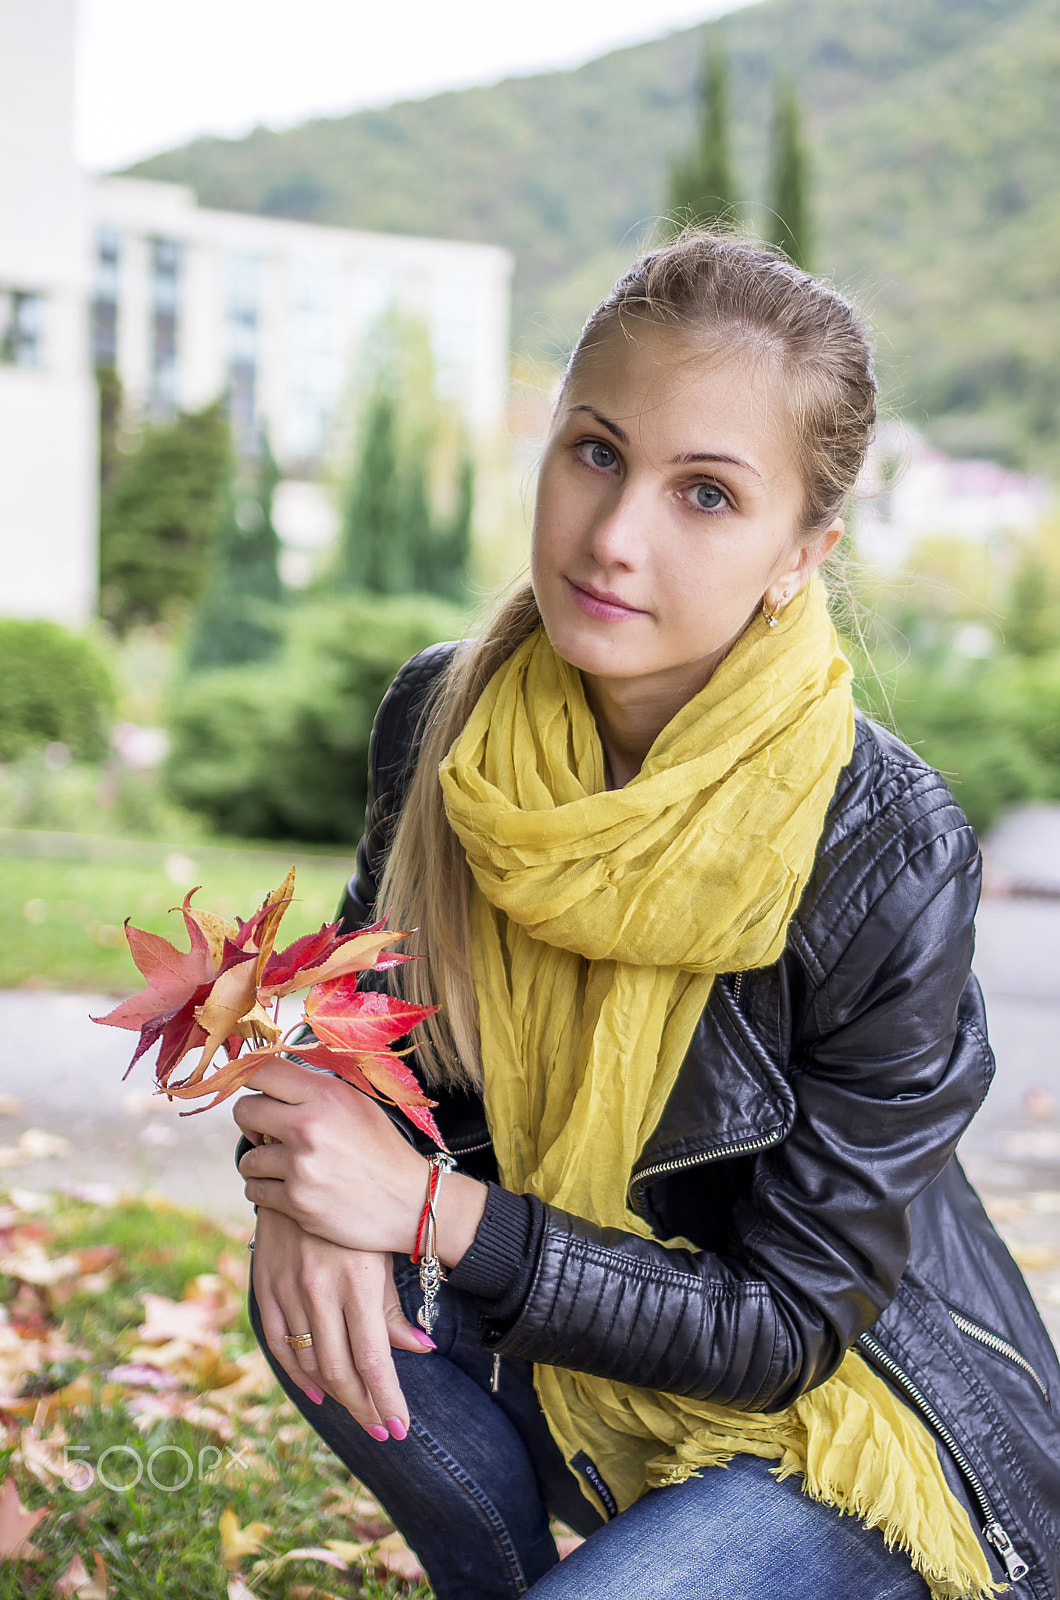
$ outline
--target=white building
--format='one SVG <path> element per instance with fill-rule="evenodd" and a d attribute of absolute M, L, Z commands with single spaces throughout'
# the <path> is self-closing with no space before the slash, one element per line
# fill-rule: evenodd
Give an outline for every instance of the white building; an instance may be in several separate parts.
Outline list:
<path fill-rule="evenodd" d="M 485 438 L 501 427 L 506 387 L 511 257 L 495 247 L 361 232 L 200 208 L 188 187 L 133 179 L 85 177 L 70 155 L 74 0 L 0 0 L 0 613 L 85 622 L 93 611 L 96 583 L 96 431 L 93 365 L 115 367 L 132 414 L 159 421 L 226 396 L 237 440 L 248 441 L 264 427 L 282 470 L 295 478 L 280 494 L 294 542 L 317 543 L 328 531 L 327 503 L 311 482 L 325 458 L 366 334 L 388 310 L 420 321 L 429 335 L 439 396 L 457 404 L 472 437 Z"/>
<path fill-rule="evenodd" d="M 440 395 L 459 404 L 471 433 L 481 435 L 500 424 L 506 389 L 510 255 L 497 247 L 376 234 L 199 208 L 190 188 L 121 177 L 96 181 L 91 196 L 94 230 L 93 354 L 96 364 L 115 366 L 132 405 L 157 418 L 197 408 L 226 392 L 238 432 L 265 425 L 278 460 L 291 471 L 320 463 L 366 332 L 389 310 L 420 320 L 429 332 Z"/>
<path fill-rule="evenodd" d="M 0 614 L 48 618 L 77 625 L 92 613 L 97 586 L 96 523 L 96 401 L 88 334 L 90 184 L 72 157 L 73 0 L 0 0 Z"/>
<path fill-rule="evenodd" d="M 993 554 L 1004 554 L 1012 539 L 1031 533 L 1052 506 L 1053 493 L 1045 478 L 1016 473 L 988 460 L 952 458 L 931 447 L 916 430 L 898 423 L 881 428 L 862 478 L 858 523 L 858 542 L 861 556 L 886 571 L 900 568 L 921 541 L 928 539 L 954 539 L 986 547 Z"/>

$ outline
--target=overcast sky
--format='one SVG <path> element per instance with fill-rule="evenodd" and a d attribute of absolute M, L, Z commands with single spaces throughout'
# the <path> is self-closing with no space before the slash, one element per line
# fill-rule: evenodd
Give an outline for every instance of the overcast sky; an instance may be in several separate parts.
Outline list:
<path fill-rule="evenodd" d="M 259 123 L 282 128 L 318 115 L 329 115 L 551 68 L 576 65 L 621 46 L 658 36 L 754 2 L 750 0 L 528 0 L 313 0 L 79 0 L 77 139 L 78 159 L 91 169 L 111 169 L 205 133 L 240 135 Z"/>

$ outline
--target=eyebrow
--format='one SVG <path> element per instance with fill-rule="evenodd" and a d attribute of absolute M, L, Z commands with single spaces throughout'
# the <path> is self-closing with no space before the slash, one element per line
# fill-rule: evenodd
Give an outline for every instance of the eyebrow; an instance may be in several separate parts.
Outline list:
<path fill-rule="evenodd" d="M 703 452 L 690 452 L 681 454 L 671 459 L 670 465 L 687 465 L 701 463 L 726 464 L 748 471 L 761 480 L 761 474 L 747 461 L 727 454 Z M 629 436 L 621 426 L 607 418 L 591 406 L 584 404 L 577 404 L 571 407 L 571 413 L 585 412 L 592 416 L 597 422 L 623 444 L 629 445 Z"/>

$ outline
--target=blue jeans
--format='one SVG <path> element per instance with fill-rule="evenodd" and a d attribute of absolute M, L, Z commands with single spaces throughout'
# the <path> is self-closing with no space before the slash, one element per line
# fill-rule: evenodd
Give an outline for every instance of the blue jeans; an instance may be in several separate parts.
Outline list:
<path fill-rule="evenodd" d="M 345 1465 L 376 1496 L 423 1564 L 439 1600 L 507 1600 L 528 1594 L 540 1600 L 781 1600 L 929 1600 L 929 1590 L 900 1552 L 888 1550 L 880 1533 L 806 1497 L 793 1477 L 778 1484 L 763 1461 L 745 1455 L 681 1484 L 654 1491 L 608 1522 L 590 1506 L 552 1439 L 534 1391 L 530 1364 L 504 1357 L 495 1394 L 489 1391 L 494 1358 L 480 1343 L 476 1303 L 447 1285 L 439 1295 L 434 1354 L 393 1353 L 412 1419 L 407 1440 L 375 1443 L 330 1396 L 313 1406 L 272 1361 L 273 1369 L 291 1400 Z M 559 1517 L 588 1541 L 560 1563 L 549 1528 L 549 1515 Z M 397 1285 L 406 1314 L 413 1321 L 420 1302 L 416 1270 L 396 1262 Z M 251 1288 L 250 1315 L 259 1342 L 263 1333 Z"/>

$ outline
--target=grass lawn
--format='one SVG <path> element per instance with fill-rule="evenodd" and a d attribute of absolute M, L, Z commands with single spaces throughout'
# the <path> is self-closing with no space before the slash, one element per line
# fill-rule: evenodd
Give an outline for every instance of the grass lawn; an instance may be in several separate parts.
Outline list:
<path fill-rule="evenodd" d="M 293 857 L 279 848 L 273 858 L 261 851 L 204 849 L 197 861 L 193 846 L 188 852 L 144 851 L 142 860 L 74 860 L 6 855 L 0 860 L 0 989 L 36 983 L 63 989 L 130 993 L 142 983 L 130 958 L 123 931 L 124 918 L 187 948 L 183 919 L 168 912 L 195 883 L 203 885 L 194 903 L 232 919 L 236 914 L 247 918 L 282 879 Z M 300 858 L 295 901 L 286 913 L 282 931 L 284 944 L 333 918 L 347 873 L 353 868 L 353 847 L 345 857 Z"/>
<path fill-rule="evenodd" d="M 254 1344 L 244 1310 L 247 1255 L 242 1243 L 193 1213 L 133 1200 L 106 1205 L 59 1199 L 47 1210 L 33 1210 L 16 1192 L 0 1198 L 0 1484 L 0 1600 L 45 1600 L 56 1595 L 133 1600 L 376 1600 L 398 1595 L 430 1600 L 414 1558 L 366 1491 L 350 1479 L 283 1398 Z"/>

